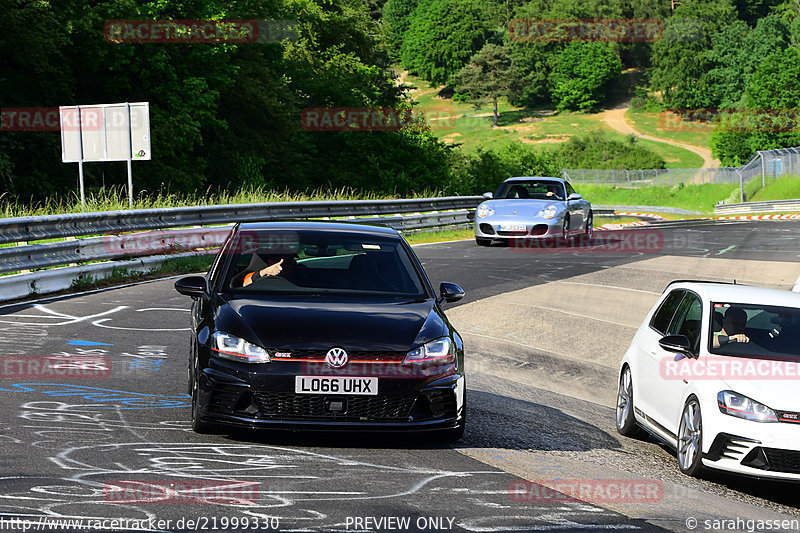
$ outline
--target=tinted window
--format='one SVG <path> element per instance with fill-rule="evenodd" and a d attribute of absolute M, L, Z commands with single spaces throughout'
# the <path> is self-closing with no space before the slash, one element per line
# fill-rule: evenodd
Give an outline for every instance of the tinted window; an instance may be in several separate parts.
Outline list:
<path fill-rule="evenodd" d="M 671 320 L 685 292 L 681 289 L 672 291 L 662 303 L 658 310 L 653 317 L 651 321 L 650 326 L 660 333 L 666 334 Z"/>
<path fill-rule="evenodd" d="M 567 196 L 572 194 L 576 192 L 575 191 L 571 185 L 572 184 L 566 183 Z"/>
<path fill-rule="evenodd" d="M 564 187 L 561 182 L 550 180 L 519 180 L 521 181 L 504 182 L 499 188 L 494 197 L 497 199 L 554 199 L 562 200 L 565 198 L 564 193 Z"/>
<path fill-rule="evenodd" d="M 699 344 L 702 314 L 702 304 L 700 299 L 695 295 L 688 292 L 681 302 L 668 329 L 668 334 L 673 335 L 685 335 L 689 340 L 691 346 L 696 351 Z"/>
<path fill-rule="evenodd" d="M 709 343 L 709 350 L 723 355 L 734 355 L 789 358 L 800 359 L 800 308 L 781 307 L 750 304 L 712 303 L 712 313 L 716 314 L 720 322 L 724 322 L 732 331 L 712 328 L 711 335 L 722 334 L 733 335 L 741 333 L 747 336 L 750 342 L 724 344 L 718 349 L 713 349 L 713 343 Z M 738 314 L 739 318 L 730 318 L 729 313 L 733 315 Z"/>
<path fill-rule="evenodd" d="M 223 286 L 223 291 L 260 294 L 295 293 L 334 294 L 352 294 L 411 297 L 416 298 L 427 297 L 422 280 L 414 267 L 413 261 L 400 240 L 356 232 L 284 231 L 242 231 L 230 250 L 231 257 Z M 251 276 L 277 263 L 281 264 L 281 272 L 276 275 Z"/>

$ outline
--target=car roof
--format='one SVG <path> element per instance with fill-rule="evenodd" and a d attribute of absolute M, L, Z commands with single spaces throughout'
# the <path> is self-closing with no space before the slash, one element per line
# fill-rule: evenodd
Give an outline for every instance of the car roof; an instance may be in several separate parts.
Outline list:
<path fill-rule="evenodd" d="M 729 283 L 687 280 L 681 280 L 670 283 L 665 290 L 670 290 L 674 288 L 685 288 L 693 290 L 705 300 L 722 303 L 755 304 L 800 308 L 800 293 L 780 289 L 759 287 Z"/>
<path fill-rule="evenodd" d="M 506 179 L 504 182 L 524 181 L 529 180 L 544 180 L 557 181 L 562 183 L 566 182 L 564 178 L 551 177 L 543 176 L 545 177 L 540 177 L 514 177 Z"/>
<path fill-rule="evenodd" d="M 367 235 L 387 237 L 392 238 L 400 238 L 400 234 L 395 229 L 388 227 L 378 226 L 355 222 L 328 222 L 306 221 L 276 221 L 272 222 L 244 222 L 239 225 L 240 230 L 282 230 L 305 231 L 328 232 L 339 232 L 358 233 Z"/>

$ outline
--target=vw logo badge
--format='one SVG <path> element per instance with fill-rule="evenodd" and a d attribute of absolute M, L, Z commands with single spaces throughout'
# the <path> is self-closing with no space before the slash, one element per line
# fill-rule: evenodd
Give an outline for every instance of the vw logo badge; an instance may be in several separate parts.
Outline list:
<path fill-rule="evenodd" d="M 348 363 L 348 355 L 346 351 L 341 348 L 335 347 L 330 349 L 327 353 L 325 358 L 326 362 L 330 368 L 340 368 L 344 366 Z"/>

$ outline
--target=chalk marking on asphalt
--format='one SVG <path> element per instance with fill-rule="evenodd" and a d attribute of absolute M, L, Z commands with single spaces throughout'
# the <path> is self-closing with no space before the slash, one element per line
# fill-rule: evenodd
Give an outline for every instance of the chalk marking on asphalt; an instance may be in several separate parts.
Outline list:
<path fill-rule="evenodd" d="M 792 289 L 793 292 L 800 292 L 800 277 L 799 275 Z"/>
<path fill-rule="evenodd" d="M 159 331 L 163 332 L 178 331 L 186 331 L 190 329 L 189 327 L 183 328 L 142 328 L 130 327 L 114 326 L 106 325 L 103 323 L 113 319 L 109 318 L 97 320 L 92 322 L 92 325 L 104 328 L 117 330 L 140 331 L 156 332 Z"/>
<path fill-rule="evenodd" d="M 726 248 L 717 252 L 716 255 L 721 255 L 737 247 L 735 246 L 737 245 L 731 245 Z"/>
<path fill-rule="evenodd" d="M 14 320 L 0 320 L 2 322 L 13 324 L 43 326 L 58 326 L 69 325 L 82 322 L 118 312 L 129 307 L 127 306 L 118 306 L 112 309 L 96 314 L 79 317 L 74 316 L 58 312 L 39 304 L 34 304 L 34 308 L 46 314 L 47 315 L 34 316 L 30 318 L 53 319 L 59 319 L 64 320 L 61 322 L 48 324 L 40 323 L 31 323 L 21 322 Z M 12 314 L 7 316 L 10 318 L 17 316 Z"/>

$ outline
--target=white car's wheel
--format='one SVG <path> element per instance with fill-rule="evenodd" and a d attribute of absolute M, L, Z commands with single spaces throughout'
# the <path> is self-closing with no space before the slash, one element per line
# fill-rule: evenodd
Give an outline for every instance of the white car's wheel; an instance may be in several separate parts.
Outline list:
<path fill-rule="evenodd" d="M 680 469 L 685 475 L 696 476 L 702 468 L 702 418 L 699 403 L 695 397 L 691 397 L 686 403 L 682 412 L 678 435 L 678 448 L 677 453 Z"/>
<path fill-rule="evenodd" d="M 633 385 L 630 368 L 626 365 L 621 373 L 619 381 L 616 411 L 616 422 L 617 430 L 621 435 L 633 438 L 641 438 L 647 433 L 639 427 L 635 420 L 634 412 L 633 393 Z"/>

